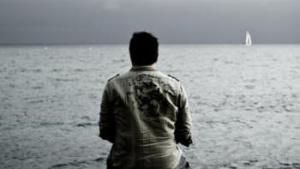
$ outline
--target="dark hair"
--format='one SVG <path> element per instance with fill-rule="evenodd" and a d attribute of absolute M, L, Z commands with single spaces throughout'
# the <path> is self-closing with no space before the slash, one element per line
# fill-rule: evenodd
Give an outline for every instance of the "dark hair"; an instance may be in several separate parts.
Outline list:
<path fill-rule="evenodd" d="M 156 62 L 158 58 L 158 42 L 157 38 L 152 35 L 151 33 L 145 32 L 135 32 L 132 37 L 130 41 L 130 44 L 129 49 L 131 61 L 136 65 L 150 65 Z"/>

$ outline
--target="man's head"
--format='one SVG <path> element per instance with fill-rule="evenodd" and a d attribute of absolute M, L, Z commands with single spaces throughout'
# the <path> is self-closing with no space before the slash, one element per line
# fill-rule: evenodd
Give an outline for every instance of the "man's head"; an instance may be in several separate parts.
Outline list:
<path fill-rule="evenodd" d="M 134 67 L 135 66 L 145 66 L 155 64 L 158 58 L 158 42 L 157 38 L 152 35 L 151 33 L 145 32 L 137 32 L 135 33 L 134 33 L 130 41 L 129 49 L 131 61 Z"/>

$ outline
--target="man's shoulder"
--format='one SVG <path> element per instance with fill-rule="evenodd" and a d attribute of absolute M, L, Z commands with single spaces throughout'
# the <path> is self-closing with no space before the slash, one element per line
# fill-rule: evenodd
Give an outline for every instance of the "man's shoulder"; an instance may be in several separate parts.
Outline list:
<path fill-rule="evenodd" d="M 150 72 L 152 73 L 146 72 L 141 74 L 147 74 L 151 76 L 155 75 L 153 76 L 155 77 L 159 77 L 163 79 L 167 80 L 167 79 L 175 82 L 180 83 L 180 80 L 176 77 L 172 75 L 163 73 L 164 72 L 157 71 L 155 72 Z M 117 80 L 118 82 L 118 80 L 127 79 L 130 77 L 132 78 L 137 75 L 142 75 L 140 74 L 134 74 L 133 76 L 132 72 L 127 72 L 123 73 L 120 73 L 115 75 L 108 79 L 108 83 L 109 82 Z"/>
<path fill-rule="evenodd" d="M 165 73 L 163 72 L 157 71 L 157 75 L 163 79 L 170 81 L 177 82 L 175 83 L 180 83 L 180 82 L 179 78 L 176 77 L 170 74 Z"/>
<path fill-rule="evenodd" d="M 117 74 L 112 77 L 108 79 L 108 83 L 109 82 L 116 78 L 120 76 L 120 74 Z"/>
<path fill-rule="evenodd" d="M 180 82 L 178 78 L 177 78 L 172 75 L 168 74 L 166 75 L 172 79 L 177 80 L 175 81 Z"/>
<path fill-rule="evenodd" d="M 119 81 L 120 80 L 128 78 L 129 75 L 130 77 L 130 72 L 121 72 L 123 73 L 119 73 L 113 76 L 106 81 L 108 82 Z"/>

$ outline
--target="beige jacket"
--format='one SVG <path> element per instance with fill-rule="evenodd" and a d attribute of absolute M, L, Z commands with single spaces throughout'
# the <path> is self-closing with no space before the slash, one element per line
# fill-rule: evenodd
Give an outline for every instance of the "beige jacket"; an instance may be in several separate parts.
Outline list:
<path fill-rule="evenodd" d="M 124 74 L 116 76 L 108 81 L 105 88 L 102 99 L 99 124 L 101 138 L 110 141 L 113 145 L 109 158 L 110 164 L 117 169 L 175 169 L 179 163 L 181 151 L 177 144 L 180 143 L 187 146 L 192 143 L 191 136 L 191 121 L 186 94 L 180 82 L 175 78 L 166 75 L 156 70 L 152 67 L 134 67 L 128 72 Z"/>

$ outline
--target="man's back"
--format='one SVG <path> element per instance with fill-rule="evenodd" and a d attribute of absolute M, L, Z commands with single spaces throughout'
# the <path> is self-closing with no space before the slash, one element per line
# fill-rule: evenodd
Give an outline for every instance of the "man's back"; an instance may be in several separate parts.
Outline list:
<path fill-rule="evenodd" d="M 102 98 L 99 125 L 101 138 L 110 141 L 113 145 L 107 161 L 107 169 L 173 169 L 186 168 L 188 165 L 177 144 L 178 143 L 188 146 L 192 143 L 191 134 L 191 122 L 186 95 L 182 86 L 178 80 L 162 73 L 153 68 L 158 59 L 158 39 L 148 32 L 135 32 L 130 41 L 129 50 L 132 68 L 129 72 L 111 79 L 107 82 Z"/>
<path fill-rule="evenodd" d="M 180 82 L 173 78 L 163 74 L 151 67 L 136 67 L 131 69 L 128 73 L 115 77 L 108 82 L 104 93 L 101 107 L 100 128 L 100 136 L 104 139 L 111 141 L 114 145 L 110 155 L 111 164 L 116 168 L 120 168 L 124 169 L 131 168 L 155 168 L 174 169 L 179 164 L 181 151 L 177 145 L 175 133 L 181 133 L 177 138 L 185 138 L 190 136 L 190 118 L 188 113 L 185 93 Z M 186 122 L 185 124 L 177 124 L 178 120 Z"/>

